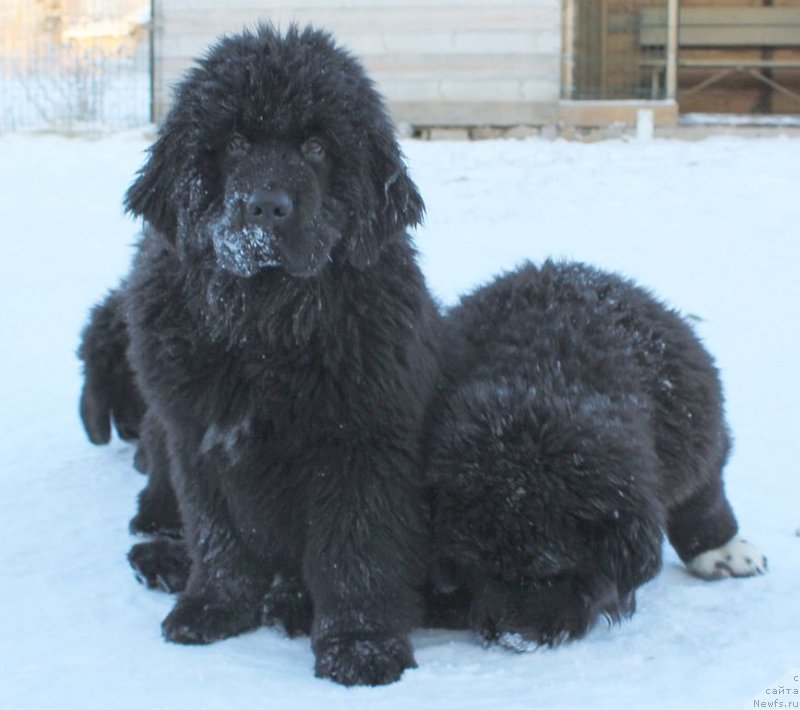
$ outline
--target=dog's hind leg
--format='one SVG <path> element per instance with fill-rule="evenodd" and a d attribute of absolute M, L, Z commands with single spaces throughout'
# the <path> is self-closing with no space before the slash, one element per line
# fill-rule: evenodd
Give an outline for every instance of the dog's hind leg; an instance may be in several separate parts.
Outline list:
<path fill-rule="evenodd" d="M 148 483 L 139 495 L 137 513 L 130 522 L 130 531 L 135 534 L 145 534 L 162 535 L 170 537 L 180 537 L 182 533 L 182 526 L 176 498 L 170 479 L 169 470 L 170 465 L 165 436 L 162 425 L 149 410 L 144 417 L 139 445 L 145 456 L 141 457 L 144 464 L 144 472 L 148 474 Z"/>
<path fill-rule="evenodd" d="M 730 505 L 725 495 L 721 477 L 718 476 L 684 501 L 668 510 L 668 532 L 669 540 L 691 573 L 699 577 L 709 580 L 731 577 L 744 577 L 764 573 L 767 568 L 767 559 L 755 546 L 738 536 L 738 526 Z"/>
<path fill-rule="evenodd" d="M 724 492 L 723 473 L 730 451 L 730 439 L 725 420 L 723 394 L 719 375 L 710 356 L 685 322 L 664 320 L 666 337 L 658 384 L 653 390 L 655 435 L 659 464 L 659 494 L 667 514 L 667 529 L 669 540 L 691 573 L 703 579 L 750 576 L 766 571 L 766 557 L 752 545 L 739 537 L 736 519 Z"/>

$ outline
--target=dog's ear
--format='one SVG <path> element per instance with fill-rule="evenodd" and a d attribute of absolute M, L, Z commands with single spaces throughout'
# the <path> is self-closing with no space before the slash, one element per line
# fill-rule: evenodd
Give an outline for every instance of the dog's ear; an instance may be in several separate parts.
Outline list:
<path fill-rule="evenodd" d="M 372 188 L 364 201 L 367 203 L 349 244 L 349 260 L 357 269 L 366 269 L 377 261 L 385 245 L 399 233 L 422 222 L 425 208 L 422 198 L 416 186 L 409 176 L 404 161 L 404 157 L 391 131 L 373 134 L 370 148 L 372 153 L 364 163 L 372 167 L 372 174 L 366 177 L 366 183 Z"/>
<path fill-rule="evenodd" d="M 189 163 L 192 152 L 190 145 L 187 125 L 174 111 L 165 120 L 159 131 L 159 137 L 149 149 L 149 157 L 125 195 L 125 208 L 131 214 L 142 217 L 171 241 L 175 242 L 177 229 L 180 187 L 177 183 L 186 181 L 186 176 L 193 172 Z"/>

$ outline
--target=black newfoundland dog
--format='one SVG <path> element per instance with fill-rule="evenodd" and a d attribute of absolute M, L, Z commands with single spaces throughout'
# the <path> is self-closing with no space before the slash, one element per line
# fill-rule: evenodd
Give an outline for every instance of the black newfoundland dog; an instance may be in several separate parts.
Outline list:
<path fill-rule="evenodd" d="M 754 546 L 736 537 L 737 524 L 723 490 L 722 471 L 730 451 L 720 381 L 712 360 L 686 321 L 630 282 L 583 265 L 546 263 L 540 269 L 528 264 L 468 296 L 449 314 L 445 382 L 433 406 L 426 455 L 433 486 L 433 574 L 439 589 L 467 596 L 471 623 L 486 639 L 516 644 L 553 644 L 583 635 L 601 615 L 617 622 L 635 609 L 634 591 L 660 569 L 663 531 L 691 571 L 704 579 L 753 575 L 766 570 L 766 560 Z"/>
<path fill-rule="evenodd" d="M 146 163 L 127 195 L 128 211 L 145 219 L 145 231 L 130 276 L 117 293 L 96 309 L 82 348 L 88 374 L 82 408 L 92 440 L 107 440 L 109 409 L 127 436 L 136 433 L 139 402 L 128 403 L 125 366 L 106 367 L 128 356 L 147 409 L 140 465 L 154 472 L 133 529 L 148 531 L 178 527 L 169 482 L 176 492 L 184 543 L 162 539 L 136 546 L 130 559 L 146 583 L 182 591 L 162 630 L 168 641 L 206 644 L 261 624 L 265 594 L 273 587 L 273 613 L 284 599 L 295 600 L 289 615 L 304 627 L 303 609 L 314 608 L 311 630 L 317 674 L 349 685 L 393 682 L 414 662 L 407 632 L 421 621 L 427 527 L 419 446 L 423 417 L 437 374 L 438 312 L 423 281 L 406 229 L 420 222 L 424 204 L 407 174 L 384 104 L 358 63 L 321 31 L 291 29 L 283 36 L 267 26 L 219 42 L 181 84 Z"/>
<path fill-rule="evenodd" d="M 221 41 L 182 82 L 145 165 L 127 195 L 128 211 L 145 218 L 145 231 L 129 278 L 93 311 L 80 351 L 86 370 L 80 413 L 92 442 L 108 442 L 112 420 L 122 438 L 140 438 L 135 464 L 150 475 L 131 529 L 155 537 L 132 548 L 129 558 L 141 582 L 181 595 L 162 627 L 167 640 L 204 644 L 279 620 L 289 633 L 311 633 L 318 675 L 346 684 L 388 684 L 415 663 L 406 632 L 419 623 L 473 627 L 490 641 L 550 643 L 582 635 L 601 614 L 617 619 L 633 611 L 635 589 L 658 571 L 663 528 L 692 570 L 705 578 L 761 572 L 764 558 L 736 536 L 736 523 L 722 491 L 721 472 L 728 450 L 720 387 L 713 364 L 686 323 L 632 284 L 578 265 L 528 266 L 472 294 L 443 321 L 427 290 L 405 229 L 420 222 L 424 204 L 408 176 L 381 99 L 359 65 L 322 31 L 290 29 L 284 36 L 265 26 Z"/>

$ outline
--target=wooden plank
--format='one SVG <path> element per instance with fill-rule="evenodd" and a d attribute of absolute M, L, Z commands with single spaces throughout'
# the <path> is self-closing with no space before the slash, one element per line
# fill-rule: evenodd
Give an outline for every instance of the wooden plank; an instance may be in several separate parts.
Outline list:
<path fill-rule="evenodd" d="M 668 0 L 667 15 L 666 66 L 665 89 L 665 98 L 672 101 L 676 100 L 677 90 L 677 70 L 680 24 L 679 0 Z"/>
<path fill-rule="evenodd" d="M 575 75 L 575 31 L 576 13 L 575 0 L 564 0 L 563 4 L 562 19 L 562 65 L 561 69 L 562 79 L 561 97 L 567 99 L 571 99 L 574 91 Z"/>
<path fill-rule="evenodd" d="M 740 67 L 757 68 L 784 69 L 791 69 L 800 68 L 800 59 L 794 61 L 782 60 L 752 60 L 748 59 L 740 60 L 686 59 L 679 62 L 680 66 L 686 68 L 736 68 Z"/>
<path fill-rule="evenodd" d="M 571 126 L 590 127 L 601 127 L 616 124 L 622 124 L 630 126 L 636 125 L 638 110 L 653 110 L 655 126 L 673 126 L 677 124 L 677 117 L 678 111 L 676 101 L 582 101 L 562 101 L 559 105 L 559 121 Z"/>
<path fill-rule="evenodd" d="M 543 32 L 559 30 L 559 10 L 546 7 L 518 8 L 486 5 L 453 9 L 433 7 L 422 12 L 409 12 L 407 8 L 390 8 L 369 7 L 354 12 L 344 8 L 334 8 L 310 12 L 295 10 L 282 10 L 254 12 L 250 9 L 221 7 L 217 5 L 205 11 L 168 6 L 164 7 L 162 17 L 167 33 L 202 32 L 218 33 L 239 31 L 244 27 L 255 27 L 259 21 L 270 20 L 279 27 L 286 27 L 293 22 L 308 23 L 337 32 L 354 30 L 369 31 L 412 31 L 437 29 L 449 31 L 472 30 L 484 32 L 488 30 L 527 29 Z"/>
<path fill-rule="evenodd" d="M 394 55 L 410 53 L 434 53 L 438 55 L 464 54 L 468 53 L 485 55 L 540 54 L 560 55 L 557 33 L 508 30 L 493 32 L 431 32 L 422 30 L 415 32 L 382 32 L 378 33 L 352 32 L 337 32 L 336 39 L 339 44 L 360 57 L 376 55 Z M 207 32 L 171 34 L 161 42 L 159 56 L 164 58 L 194 56 L 202 53 L 216 41 L 217 37 Z"/>
<path fill-rule="evenodd" d="M 456 10 L 472 7 L 487 7 L 487 0 L 271 0 L 267 3 L 255 0 L 229 0 L 225 6 L 240 12 L 247 12 L 252 16 L 274 11 L 318 12 L 322 10 L 341 9 L 350 12 L 366 9 L 383 9 L 412 10 L 417 16 L 435 8 L 449 8 Z M 491 6 L 498 8 L 516 8 L 526 11 L 535 7 L 549 8 L 556 12 L 560 11 L 560 0 L 500 0 Z M 220 0 L 158 0 L 168 4 L 169 9 L 199 11 L 220 8 Z"/>
<path fill-rule="evenodd" d="M 530 101 L 537 100 L 544 101 L 549 100 L 558 101 L 558 85 L 550 81 L 542 81 L 528 80 L 522 82 L 510 79 L 494 80 L 489 82 L 485 81 L 455 80 L 450 79 L 439 82 L 439 97 L 446 102 L 471 102 L 490 101 L 497 102 Z M 388 89 L 382 87 L 390 103 L 394 97 Z"/>
<path fill-rule="evenodd" d="M 341 44 L 361 57 L 372 54 L 395 55 L 409 53 L 437 55 L 465 54 L 500 55 L 541 54 L 559 55 L 560 49 L 557 32 L 524 30 L 486 31 L 459 30 L 438 32 L 421 29 L 409 32 L 397 30 L 369 33 L 337 35 Z"/>
<path fill-rule="evenodd" d="M 681 0 L 681 10 L 695 7 L 704 8 L 714 8 L 721 7 L 724 9 L 731 8 L 757 6 L 766 4 L 761 0 Z M 773 0 L 772 4 L 775 4 Z"/>
<path fill-rule="evenodd" d="M 680 32 L 680 43 L 682 47 L 701 46 L 715 47 L 762 46 L 800 46 L 800 24 L 792 26 L 779 26 L 755 25 L 747 27 L 723 26 L 696 26 L 682 25 Z"/>
<path fill-rule="evenodd" d="M 800 24 L 800 7 L 780 6 L 762 6 L 760 7 L 688 7 L 681 10 L 680 17 L 681 25 L 686 24 L 694 26 L 718 26 L 722 25 L 741 26 Z M 643 8 L 641 14 L 646 24 L 666 24 L 666 10 L 662 8 Z"/>
<path fill-rule="evenodd" d="M 377 77 L 382 75 L 398 77 L 438 79 L 463 77 L 468 78 L 493 79 L 511 78 L 516 79 L 524 79 L 546 76 L 558 81 L 559 57 L 551 55 L 532 55 L 488 56 L 464 54 L 458 55 L 408 54 L 410 55 L 365 57 L 364 62 L 368 70 Z"/>
<path fill-rule="evenodd" d="M 399 80 L 394 78 L 387 78 L 379 83 L 379 89 L 389 102 L 405 101 L 458 102 L 482 102 L 493 101 L 497 102 L 530 101 L 558 101 L 557 88 L 550 80 L 528 80 L 522 81 L 506 80 L 489 82 L 477 80 L 444 80 L 439 82 Z"/>
<path fill-rule="evenodd" d="M 485 82 L 488 88 L 492 82 L 507 80 L 520 82 L 529 81 L 541 81 L 550 84 L 553 92 L 557 93 L 559 81 L 559 57 L 529 55 L 525 57 L 485 57 L 466 55 L 443 58 L 435 56 L 416 55 L 391 58 L 374 57 L 365 59 L 364 63 L 368 71 L 380 88 L 383 82 L 415 81 L 428 82 L 435 85 L 443 81 L 474 81 Z M 185 71 L 195 64 L 190 60 L 179 58 L 163 60 L 160 65 L 162 83 L 173 84 L 180 80 Z"/>
<path fill-rule="evenodd" d="M 752 7 L 748 8 L 686 8 L 680 12 L 679 42 L 681 47 L 701 46 L 705 47 L 744 46 L 800 46 L 800 7 Z M 641 11 L 639 42 L 642 46 L 665 46 L 667 42 L 667 13 L 659 8 L 646 8 Z"/>
<path fill-rule="evenodd" d="M 476 102 L 401 102 L 389 102 L 390 113 L 396 122 L 403 122 L 418 126 L 486 126 L 547 125 L 555 123 L 558 119 L 558 107 L 556 102 L 530 102 L 516 101 L 507 103 L 490 101 Z"/>
<path fill-rule="evenodd" d="M 740 83 L 726 85 L 715 85 L 700 92 L 681 99 L 681 112 L 687 113 L 704 112 L 743 114 L 750 113 L 759 96 L 759 89 L 755 82 L 747 88 Z M 796 107 L 791 110 L 796 111 Z"/>

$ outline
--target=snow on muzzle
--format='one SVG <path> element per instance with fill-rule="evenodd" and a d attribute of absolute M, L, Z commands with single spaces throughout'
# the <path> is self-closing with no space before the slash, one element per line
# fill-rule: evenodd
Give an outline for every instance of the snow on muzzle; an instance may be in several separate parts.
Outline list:
<path fill-rule="evenodd" d="M 249 222 L 245 219 L 244 208 L 248 193 L 237 190 L 226 196 L 224 207 L 220 212 L 206 223 L 206 230 L 211 239 L 218 266 L 222 269 L 237 276 L 246 278 L 254 275 L 264 268 L 278 266 L 274 232 L 258 222 Z"/>
<path fill-rule="evenodd" d="M 275 250 L 275 239 L 273 235 L 260 227 L 252 225 L 247 225 L 235 230 L 227 229 L 224 220 L 212 229 L 212 241 L 218 264 L 223 269 L 237 276 L 248 278 L 265 268 L 278 266 L 279 262 Z"/>

